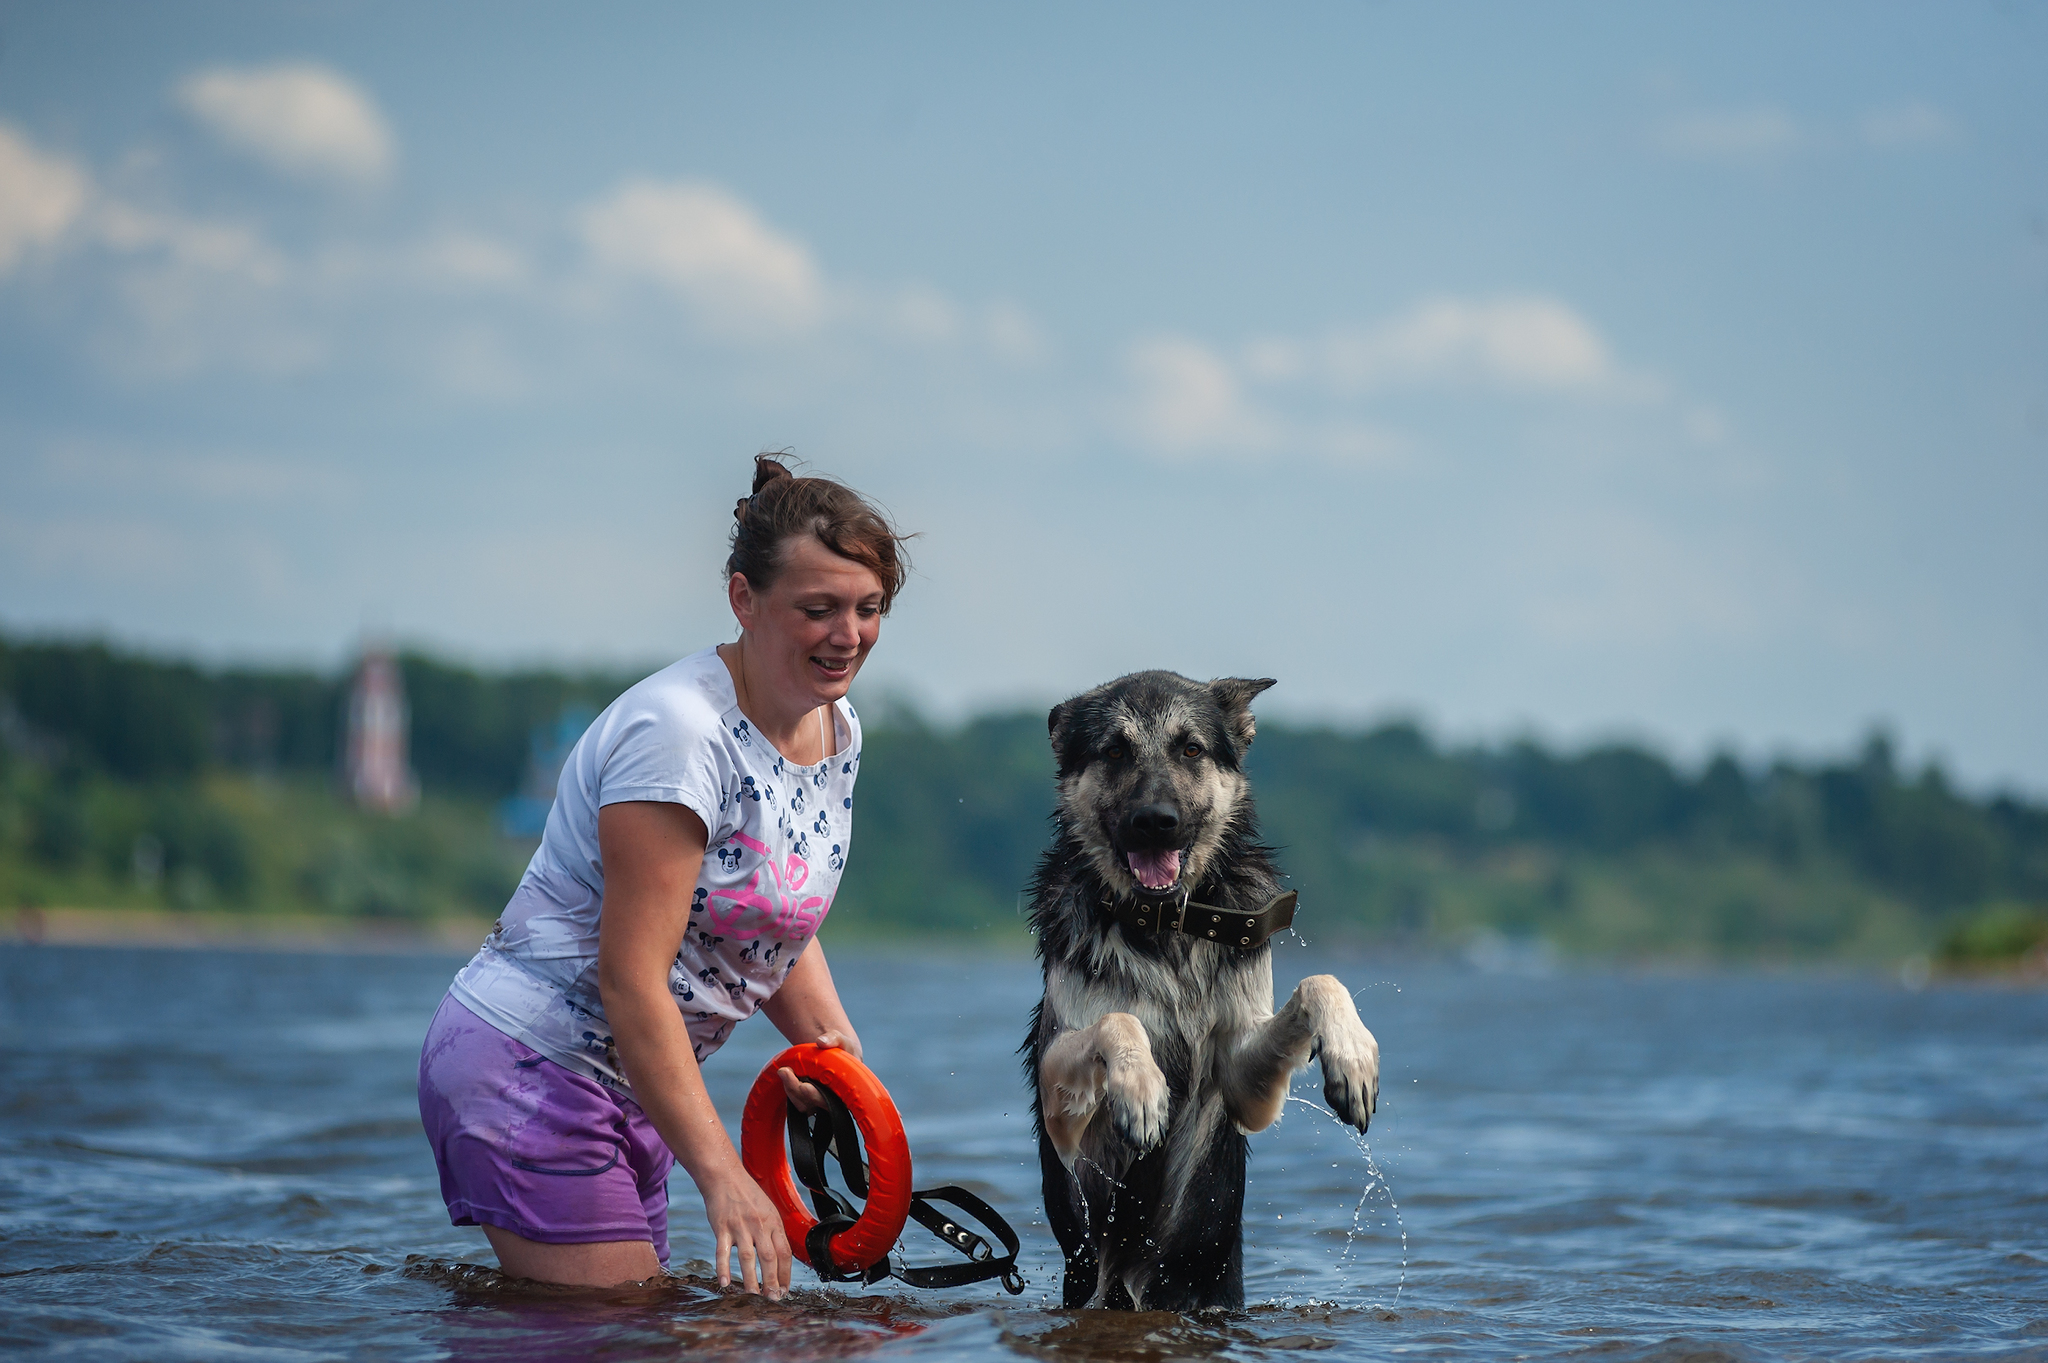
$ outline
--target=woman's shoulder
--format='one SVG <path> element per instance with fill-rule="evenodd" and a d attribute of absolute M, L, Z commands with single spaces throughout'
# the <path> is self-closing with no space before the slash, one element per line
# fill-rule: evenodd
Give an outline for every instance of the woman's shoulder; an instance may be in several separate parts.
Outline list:
<path fill-rule="evenodd" d="M 658 670 L 626 690 L 609 707 L 608 717 L 615 732 L 639 731 L 669 741 L 691 738 L 710 738 L 723 734 L 728 713 L 737 708 L 726 666 L 712 647 Z"/>

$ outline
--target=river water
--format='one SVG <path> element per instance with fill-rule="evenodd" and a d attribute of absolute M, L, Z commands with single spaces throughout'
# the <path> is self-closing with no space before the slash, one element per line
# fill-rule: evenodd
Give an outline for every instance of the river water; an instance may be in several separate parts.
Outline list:
<path fill-rule="evenodd" d="M 1330 969 L 1351 985 L 1384 1053 L 1383 1105 L 1366 1149 L 1305 1102 L 1254 1142 L 1246 1217 L 1247 1313 L 1201 1317 L 1056 1311 L 1059 1258 L 1043 1225 L 1024 1090 L 1014 1055 L 1037 984 L 1033 966 L 1018 959 L 838 953 L 834 967 L 873 1064 L 904 1112 L 921 1183 L 965 1182 L 1006 1212 L 1024 1235 L 1027 1291 L 820 1288 L 799 1265 L 799 1289 L 779 1305 L 707 1287 L 708 1240 L 686 1176 L 672 1182 L 676 1281 L 655 1291 L 586 1295 L 506 1283 L 477 1230 L 448 1226 L 414 1104 L 417 1042 L 457 960 L 442 958 L 0 947 L 0 1349 L 80 1359 L 188 1359 L 1279 1358 L 1316 1350 L 1335 1358 L 2048 1358 L 2048 994 L 1976 985 L 1905 989 L 1885 978 L 1778 975 L 1494 974 L 1405 960 L 1332 960 L 1293 944 L 1275 955 L 1281 980 Z M 715 1097 L 729 1116 L 779 1039 L 756 1019 L 708 1067 Z M 912 1226 L 918 1258 L 939 1262 L 937 1243 Z"/>

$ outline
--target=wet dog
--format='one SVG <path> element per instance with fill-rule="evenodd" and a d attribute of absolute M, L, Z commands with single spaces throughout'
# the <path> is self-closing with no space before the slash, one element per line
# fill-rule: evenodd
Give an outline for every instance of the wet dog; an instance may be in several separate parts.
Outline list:
<path fill-rule="evenodd" d="M 1330 1109 L 1363 1132 L 1377 1104 L 1378 1048 L 1343 986 L 1329 975 L 1306 978 L 1276 1014 L 1267 932 L 1293 908 L 1258 829 L 1243 762 L 1256 730 L 1249 704 L 1272 680 L 1195 681 L 1157 670 L 1123 677 L 1053 707 L 1048 720 L 1060 785 L 1054 839 L 1036 871 L 1031 919 L 1045 987 L 1022 1052 L 1033 1088 L 1047 1216 L 1065 1255 L 1064 1306 L 1179 1310 L 1243 1306 L 1242 1219 L 1248 1149 L 1245 1137 L 1277 1121 L 1293 1074 L 1319 1057 Z"/>

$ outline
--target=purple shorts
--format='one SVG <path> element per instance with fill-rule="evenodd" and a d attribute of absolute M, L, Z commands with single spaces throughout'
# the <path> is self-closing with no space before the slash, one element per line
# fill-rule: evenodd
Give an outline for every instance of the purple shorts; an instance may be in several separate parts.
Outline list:
<path fill-rule="evenodd" d="M 482 1020 L 451 996 L 444 998 L 427 1032 L 419 1074 L 419 1106 L 453 1225 L 492 1225 L 538 1243 L 571 1244 L 635 1240 L 650 1241 L 664 1267 L 669 1259 L 666 1180 L 674 1158 L 637 1103 L 549 1060 Z"/>

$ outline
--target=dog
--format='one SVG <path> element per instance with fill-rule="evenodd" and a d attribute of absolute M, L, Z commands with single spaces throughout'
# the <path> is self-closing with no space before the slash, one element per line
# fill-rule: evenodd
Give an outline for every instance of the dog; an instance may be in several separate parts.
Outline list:
<path fill-rule="evenodd" d="M 1044 987 L 1021 1052 L 1032 1091 L 1048 1220 L 1065 1255 L 1063 1306 L 1181 1311 L 1243 1307 L 1242 1218 L 1250 1135 L 1278 1120 L 1292 1075 L 1319 1057 L 1329 1107 L 1345 1122 L 1366 1131 L 1377 1102 L 1379 1049 L 1343 985 L 1329 975 L 1306 978 L 1276 1013 L 1268 934 L 1275 919 L 1291 920 L 1292 903 L 1260 834 L 1243 763 L 1256 729 L 1249 704 L 1274 681 L 1227 678 L 1202 684 L 1168 671 L 1127 675 L 1054 706 L 1047 721 L 1059 775 L 1053 839 L 1034 875 L 1030 916 Z"/>

